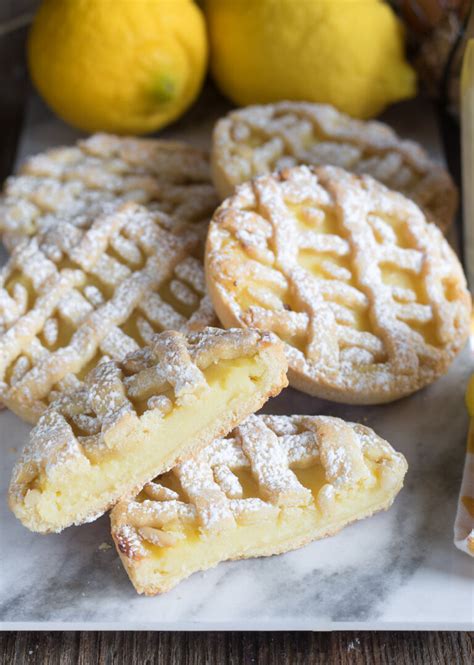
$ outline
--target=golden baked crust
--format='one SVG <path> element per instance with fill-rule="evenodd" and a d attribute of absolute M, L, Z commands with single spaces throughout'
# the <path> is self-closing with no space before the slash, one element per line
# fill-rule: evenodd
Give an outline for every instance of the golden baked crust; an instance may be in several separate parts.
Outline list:
<path fill-rule="evenodd" d="M 223 560 L 273 555 L 295 549 L 315 539 L 334 534 L 349 523 L 390 506 L 402 486 L 407 467 L 404 457 L 367 427 L 324 416 L 292 416 L 252 415 L 226 438 L 215 441 L 192 458 L 146 485 L 137 497 L 120 501 L 111 512 L 112 534 L 120 557 L 132 582 L 139 593 L 153 594 L 165 592 L 196 571 L 211 568 Z"/>
<path fill-rule="evenodd" d="M 229 431 L 287 385 L 285 356 L 282 343 L 269 333 L 239 329 L 227 331 L 207 327 L 203 331 L 187 334 L 170 331 L 155 336 L 152 345 L 128 355 L 122 362 L 102 362 L 88 376 L 79 390 L 69 395 L 62 395 L 47 409 L 31 432 L 30 439 L 13 471 L 9 492 L 9 506 L 23 524 L 33 531 L 57 532 L 70 525 L 93 520 L 102 514 L 122 496 L 136 492 L 154 477 Z"/>
<path fill-rule="evenodd" d="M 448 172 L 432 160 L 420 145 L 400 138 L 388 125 L 375 121 L 366 122 L 354 119 L 327 105 L 298 102 L 280 102 L 280 103 L 249 107 L 231 112 L 217 123 L 214 131 L 211 159 L 214 182 L 221 198 L 230 197 L 235 186 L 256 176 L 301 164 L 316 165 L 334 165 L 355 173 L 371 175 L 390 188 L 406 195 L 422 207 L 429 221 L 434 222 L 445 232 L 453 220 L 457 206 L 457 190 Z"/>
<path fill-rule="evenodd" d="M 211 303 L 206 293 L 201 259 L 203 230 L 200 225 L 184 225 L 162 212 L 153 212 L 133 202 L 117 206 L 112 205 L 85 230 L 65 221 L 52 225 L 42 233 L 16 247 L 0 276 L 0 399 L 19 416 L 34 423 L 56 393 L 77 389 L 85 373 L 104 358 L 120 359 L 150 341 L 154 333 L 167 329 L 196 330 L 216 323 Z"/>
<path fill-rule="evenodd" d="M 347 403 L 384 403 L 407 395 L 430 383 L 446 371 L 468 336 L 471 302 L 460 263 L 439 230 L 427 221 L 417 205 L 367 176 L 356 176 L 335 167 L 299 167 L 258 178 L 237 188 L 235 195 L 225 201 L 214 215 L 207 237 L 205 264 L 208 289 L 217 314 L 224 326 L 244 326 L 275 331 L 287 344 L 290 384 L 310 394 Z"/>
<path fill-rule="evenodd" d="M 216 193 L 212 185 L 207 153 L 184 143 L 151 139 L 127 138 L 104 134 L 97 134 L 72 146 L 55 148 L 27 159 L 20 169 L 19 175 L 7 178 L 0 204 L 0 233 L 5 244 L 10 250 L 25 237 L 45 230 L 59 221 L 67 221 L 81 228 L 87 228 L 107 204 L 133 201 L 163 212 L 182 222 L 196 222 L 207 221 L 217 204 Z"/>

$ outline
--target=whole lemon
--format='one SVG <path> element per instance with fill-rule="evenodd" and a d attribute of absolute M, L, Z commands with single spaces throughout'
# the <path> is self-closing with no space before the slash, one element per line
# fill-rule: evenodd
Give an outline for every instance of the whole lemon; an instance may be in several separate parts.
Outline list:
<path fill-rule="evenodd" d="M 28 57 L 31 76 L 40 93 L 55 112 L 66 121 L 87 132 L 102 131 L 139 134 L 155 130 L 178 118 L 193 101 L 201 88 L 207 64 L 207 42 L 204 18 L 200 9 L 190 0 L 48 0 L 44 0 L 36 16 L 29 36 Z"/>
<path fill-rule="evenodd" d="M 350 115 L 365 118 L 378 114 L 388 103 L 415 95 L 416 87 L 415 73 L 404 58 L 404 43 L 401 25 L 388 5 L 377 0 L 208 0 L 205 5 L 211 48 L 211 67 L 214 78 L 223 93 L 239 105 L 271 102 L 284 99 L 330 103 Z"/>

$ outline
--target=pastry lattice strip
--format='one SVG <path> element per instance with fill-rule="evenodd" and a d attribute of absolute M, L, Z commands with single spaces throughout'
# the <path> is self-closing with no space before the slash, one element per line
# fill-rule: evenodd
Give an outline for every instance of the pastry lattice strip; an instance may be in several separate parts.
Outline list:
<path fill-rule="evenodd" d="M 420 145 L 408 140 L 401 140 L 389 126 L 376 121 L 364 122 L 353 119 L 327 105 L 293 102 L 250 107 L 232 112 L 217 124 L 214 134 L 213 156 L 217 185 L 219 186 L 219 171 L 223 173 L 220 189 L 225 196 L 231 193 L 232 187 L 256 176 L 301 164 L 316 165 L 334 165 L 358 174 L 369 174 L 392 189 L 399 191 L 411 198 L 424 209 L 428 217 L 443 229 L 447 228 L 453 220 L 457 203 L 456 189 L 447 171 L 433 161 Z"/>
<path fill-rule="evenodd" d="M 163 214 L 151 212 L 130 202 L 101 216 L 85 231 L 65 222 L 53 226 L 39 238 L 34 238 L 16 249 L 2 272 L 0 295 L 0 375 L 3 382 L 0 394 L 5 403 L 25 418 L 35 421 L 54 392 L 78 388 L 85 371 L 104 358 L 118 359 L 150 342 L 155 333 L 166 329 L 197 330 L 216 321 L 205 290 L 203 268 L 198 257 L 201 244 L 200 232 L 192 227 L 174 229 L 171 217 L 162 225 Z"/>
<path fill-rule="evenodd" d="M 25 236 L 45 231 L 59 221 L 66 221 L 82 228 L 88 228 L 95 218 L 113 204 L 132 201 L 145 205 L 154 211 L 165 213 L 163 220 L 170 216 L 177 222 L 206 223 L 216 205 L 216 196 L 210 180 L 208 159 L 204 152 L 182 143 L 144 139 L 121 138 L 111 135 L 97 134 L 70 147 L 56 148 L 28 159 L 20 170 L 20 174 L 7 179 L 0 207 L 0 231 L 7 246 L 11 249 Z"/>
<path fill-rule="evenodd" d="M 302 173 L 289 177 L 282 189 L 270 180 L 258 180 L 254 185 L 260 212 L 272 225 L 275 264 L 284 276 L 296 302 L 306 315 L 296 334 L 303 332 L 307 339 L 305 353 L 308 358 L 337 368 L 343 349 L 361 348 L 373 361 L 386 359 L 403 373 L 417 372 L 418 356 L 432 356 L 435 350 L 429 347 L 415 327 L 433 320 L 437 325 L 440 342 L 447 343 L 454 335 L 455 311 L 440 288 L 442 280 L 449 277 L 450 270 L 428 251 L 430 242 L 429 233 L 423 233 L 420 225 L 407 225 L 411 247 L 405 248 L 400 246 L 390 225 L 377 215 L 383 204 L 376 188 L 372 190 L 370 200 L 360 201 L 356 214 L 350 207 L 350 194 L 346 197 L 344 178 L 333 190 L 344 213 L 340 217 L 340 235 L 322 234 L 312 231 L 298 232 L 287 207 L 302 198 L 302 190 L 306 187 L 314 205 L 320 208 L 335 203 L 331 191 L 333 184 L 321 174 L 322 187 Z M 409 288 L 402 295 L 396 287 L 384 286 L 380 264 L 394 264 L 402 270 L 419 277 L 423 287 L 435 297 L 429 306 L 415 302 L 417 294 Z M 310 278 L 307 271 L 300 266 L 298 256 L 301 250 L 326 257 L 327 264 L 323 263 L 326 279 L 322 284 Z M 369 331 L 360 332 L 348 326 L 354 306 L 371 307 L 371 319 L 376 335 Z M 352 271 L 332 263 L 331 258 L 353 255 Z M 364 223 L 367 212 L 375 222 L 382 244 L 376 240 L 373 225 Z M 262 327 L 264 320 L 259 320 L 259 309 L 251 309 L 252 322 Z M 283 312 L 281 326 L 288 325 L 291 314 Z M 347 284 L 354 274 L 360 288 Z M 384 210 L 382 214 L 401 214 L 393 205 L 392 210 Z M 334 343 L 323 346 L 319 342 L 324 336 Z"/>

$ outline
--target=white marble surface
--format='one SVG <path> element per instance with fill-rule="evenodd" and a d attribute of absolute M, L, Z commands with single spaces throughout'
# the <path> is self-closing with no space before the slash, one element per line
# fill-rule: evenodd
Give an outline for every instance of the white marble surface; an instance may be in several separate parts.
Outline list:
<path fill-rule="evenodd" d="M 104 543 L 111 544 L 108 516 L 83 527 L 71 528 L 59 535 L 41 536 L 30 533 L 13 518 L 6 505 L 6 493 L 11 468 L 27 436 L 29 427 L 7 411 L 0 412 L 0 493 L 1 562 L 0 567 L 0 619 L 2 628 L 77 629 L 257 629 L 473 629 L 473 561 L 453 547 L 452 530 L 462 469 L 467 420 L 463 406 L 463 395 L 468 375 L 474 368 L 474 359 L 466 348 L 446 377 L 412 397 L 384 407 L 346 407 L 314 399 L 289 389 L 266 405 L 267 413 L 325 413 L 359 421 L 372 427 L 406 455 L 409 465 L 405 486 L 390 511 L 351 526 L 334 537 L 312 544 L 298 551 L 275 557 L 222 564 L 211 571 L 195 575 L 161 598 L 137 597 L 113 549 L 101 547 Z M 73 138 L 76 133 L 53 119 L 36 100 L 31 107 L 20 151 L 21 156 Z M 224 108 L 223 101 L 207 96 L 193 114 L 166 134 L 190 138 L 197 144 L 205 144 L 214 116 Z M 437 147 L 433 119 L 423 106 L 410 104 L 390 115 L 409 135 L 417 136 L 435 152 Z"/>

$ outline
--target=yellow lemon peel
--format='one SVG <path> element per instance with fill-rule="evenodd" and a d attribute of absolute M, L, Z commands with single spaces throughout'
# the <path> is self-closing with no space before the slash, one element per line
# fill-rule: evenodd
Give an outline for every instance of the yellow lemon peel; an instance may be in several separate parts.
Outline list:
<path fill-rule="evenodd" d="M 207 41 L 202 11 L 190 0 L 155 0 L 151 2 L 129 2 L 109 3 L 92 0 L 44 0 L 37 13 L 28 39 L 28 59 L 31 76 L 38 90 L 50 107 L 64 120 L 86 132 L 105 131 L 122 134 L 141 134 L 156 130 L 178 118 L 193 102 L 202 85 L 207 63 Z"/>
<path fill-rule="evenodd" d="M 415 73 L 405 59 L 402 26 L 388 4 L 379 0 L 319 0 L 315 2 L 300 0 L 207 0 L 205 7 L 211 46 L 211 66 L 214 77 L 221 90 L 237 104 L 267 103 L 285 99 L 330 103 L 352 116 L 366 118 L 377 114 L 390 103 L 413 96 L 416 90 Z"/>

